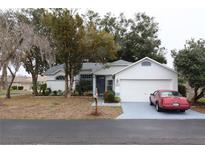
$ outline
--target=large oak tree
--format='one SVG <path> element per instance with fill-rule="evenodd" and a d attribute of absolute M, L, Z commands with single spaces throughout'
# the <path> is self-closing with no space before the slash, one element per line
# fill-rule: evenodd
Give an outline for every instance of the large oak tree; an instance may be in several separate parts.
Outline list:
<path fill-rule="evenodd" d="M 77 13 L 73 10 L 63 9 L 53 9 L 46 13 L 45 18 L 46 18 L 45 22 L 49 29 L 51 33 L 52 39 L 56 48 L 56 58 L 58 63 L 64 63 L 65 79 L 65 97 L 71 94 L 73 85 L 74 77 L 77 73 L 78 74 L 82 66 L 84 59 L 97 62 L 104 62 L 114 57 L 116 51 L 116 47 L 113 36 L 104 31 L 97 31 L 95 23 L 84 23 L 83 18 Z"/>
<path fill-rule="evenodd" d="M 194 95 L 191 101 L 195 103 L 197 102 L 197 100 L 205 95 L 205 40 L 201 39 L 196 41 L 193 39 L 186 42 L 184 49 L 182 49 L 177 52 L 173 52 L 174 61 L 174 65 L 177 70 L 183 78 L 187 80 L 189 84 L 194 90 Z"/>
<path fill-rule="evenodd" d="M 0 49 L 1 53 L 0 62 L 0 70 L 3 65 L 3 69 L 1 81 L 1 85 L 4 86 L 5 89 L 7 89 L 6 97 L 9 98 L 10 98 L 10 90 L 17 72 L 21 64 L 21 46 L 23 41 L 22 36 L 22 32 L 21 32 L 19 27 L 20 27 L 19 23 L 16 20 L 15 12 L 11 10 L 7 10 L 3 12 L 0 12 Z M 7 67 L 11 75 L 11 79 L 7 84 Z M 11 64 L 14 69 L 15 70 L 11 69 Z"/>
<path fill-rule="evenodd" d="M 32 85 L 33 93 L 34 95 L 38 95 L 37 84 L 38 80 L 38 76 L 43 74 L 49 67 L 53 63 L 55 58 L 54 54 L 53 49 L 51 46 L 51 41 L 50 43 L 48 32 L 47 34 L 46 28 L 43 24 L 42 18 L 44 14 L 45 10 L 43 9 L 23 9 L 16 13 L 18 18 L 18 21 L 22 24 L 20 25 L 20 29 L 22 32 L 22 36 L 23 40 L 22 47 L 23 54 L 22 59 L 23 64 L 26 70 L 30 75 L 31 73 L 32 81 Z"/>
<path fill-rule="evenodd" d="M 126 18 L 124 14 L 122 12 L 119 16 L 115 16 L 110 13 L 105 14 L 102 18 L 98 13 L 90 10 L 85 13 L 84 17 L 86 22 L 89 23 L 94 23 L 97 25 L 97 29 L 103 30 L 113 35 L 116 43 L 119 45 L 117 58 L 126 60 L 132 62 L 136 61 L 147 56 L 154 59 L 159 62 L 162 63 L 166 63 L 165 52 L 165 48 L 161 46 L 161 42 L 159 38 L 158 37 L 158 31 L 159 29 L 157 21 L 156 23 L 153 17 L 150 17 L 144 13 L 138 13 L 133 17 L 135 18 Z"/>

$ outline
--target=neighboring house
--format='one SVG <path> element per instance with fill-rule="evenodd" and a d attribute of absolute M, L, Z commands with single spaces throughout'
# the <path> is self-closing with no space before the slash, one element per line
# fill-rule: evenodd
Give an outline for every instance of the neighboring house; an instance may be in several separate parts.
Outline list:
<path fill-rule="evenodd" d="M 32 78 L 27 76 L 16 76 L 13 82 L 12 87 L 15 86 L 19 87 L 23 87 L 23 90 L 27 90 L 28 91 L 32 90 Z M 38 83 L 46 83 L 47 79 L 46 80 L 46 76 L 40 76 L 39 74 L 38 79 Z M 11 76 L 8 76 L 7 78 L 7 82 L 10 82 L 11 80 Z"/>
<path fill-rule="evenodd" d="M 76 77 L 75 75 L 74 90 L 76 84 L 81 80 L 89 80 L 93 82 L 93 95 L 96 95 L 97 92 L 99 96 L 103 96 L 104 92 L 108 90 L 112 90 L 115 91 L 116 95 L 120 97 L 122 101 L 129 102 L 145 102 L 149 101 L 149 95 L 156 90 L 163 89 L 178 90 L 178 77 L 177 72 L 170 68 L 148 57 L 146 57 L 134 63 L 132 63 L 122 60 L 115 61 L 111 63 L 104 64 L 104 65 L 97 63 L 84 63 L 80 72 Z M 53 90 L 64 90 L 65 85 L 64 78 L 64 65 L 59 65 L 53 67 L 46 71 L 45 75 L 47 76 L 47 86 Z"/>
<path fill-rule="evenodd" d="M 12 87 L 14 86 L 19 87 L 23 87 L 23 90 L 31 90 L 31 88 L 32 82 L 30 77 L 24 76 L 16 76 L 13 82 Z M 11 76 L 8 76 L 7 78 L 8 84 L 11 80 Z"/>

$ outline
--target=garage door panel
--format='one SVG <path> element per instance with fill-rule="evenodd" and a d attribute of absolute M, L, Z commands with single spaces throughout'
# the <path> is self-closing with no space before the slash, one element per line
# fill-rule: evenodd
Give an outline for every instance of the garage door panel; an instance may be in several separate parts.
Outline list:
<path fill-rule="evenodd" d="M 122 101 L 127 102 L 145 102 L 149 101 L 149 96 L 151 92 L 152 94 L 155 90 L 162 89 L 171 89 L 171 80 L 120 80 L 120 96 Z"/>

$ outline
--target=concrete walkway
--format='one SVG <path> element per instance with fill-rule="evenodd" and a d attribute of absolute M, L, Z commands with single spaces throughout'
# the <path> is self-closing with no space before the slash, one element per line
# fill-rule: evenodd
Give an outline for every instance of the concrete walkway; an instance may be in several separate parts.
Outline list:
<path fill-rule="evenodd" d="M 184 113 L 176 111 L 170 111 L 158 112 L 156 111 L 154 106 L 150 106 L 148 102 L 122 102 L 121 105 L 122 105 L 123 113 L 116 119 L 182 119 L 180 120 L 187 119 L 205 119 L 205 114 L 200 113 L 192 110 L 188 110 Z"/>

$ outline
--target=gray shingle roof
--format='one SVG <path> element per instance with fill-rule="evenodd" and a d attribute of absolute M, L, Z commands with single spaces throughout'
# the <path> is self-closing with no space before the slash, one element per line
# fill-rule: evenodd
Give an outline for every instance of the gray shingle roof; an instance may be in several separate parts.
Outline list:
<path fill-rule="evenodd" d="M 91 73 L 95 71 L 100 69 L 100 67 L 101 69 L 103 65 L 99 63 L 83 63 L 81 70 L 89 70 Z M 64 71 L 64 64 L 60 64 L 62 65 L 57 65 L 50 68 L 44 73 L 44 75 L 49 76 L 51 76 L 55 74 L 60 70 Z"/>
<path fill-rule="evenodd" d="M 111 66 L 105 67 L 93 73 L 96 75 L 110 75 L 114 74 L 119 71 L 128 66 L 117 65 L 113 66 L 115 65 Z"/>
<path fill-rule="evenodd" d="M 100 63 L 93 63 L 87 62 L 89 63 L 83 63 L 81 70 L 87 70 L 91 72 L 92 73 L 96 72 L 97 71 L 104 70 L 102 73 L 105 71 L 105 73 L 108 73 L 113 70 L 114 71 L 113 74 L 117 68 L 117 71 L 120 67 L 127 66 L 131 64 L 132 63 L 124 60 L 118 60 L 111 63 L 108 63 L 104 65 Z M 44 73 L 45 74 L 43 75 L 50 76 L 54 75 L 60 70 L 64 71 L 64 64 L 60 64 L 62 65 L 57 65 L 50 68 Z M 105 70 L 105 69 L 109 67 L 104 67 L 107 65 L 110 67 L 112 66 L 119 66 L 119 68 L 115 67 L 115 69 L 114 70 L 109 68 L 108 70 Z"/>
<path fill-rule="evenodd" d="M 47 76 L 53 75 L 59 71 L 60 70 L 64 70 L 64 64 L 60 64 L 62 65 L 57 65 L 50 68 L 43 74 Z"/>
<path fill-rule="evenodd" d="M 128 66 L 133 63 L 123 60 L 116 60 L 118 61 L 113 61 L 115 62 L 105 64 L 105 66 L 101 68 L 102 69 L 96 71 L 96 72 L 93 73 L 96 75 L 110 75 L 114 74 L 119 71 Z"/>

